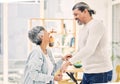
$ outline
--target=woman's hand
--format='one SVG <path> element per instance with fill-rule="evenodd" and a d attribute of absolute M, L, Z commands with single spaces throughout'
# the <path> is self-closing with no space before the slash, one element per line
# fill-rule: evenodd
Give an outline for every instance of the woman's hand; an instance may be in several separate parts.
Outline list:
<path fill-rule="evenodd" d="M 55 81 L 59 81 L 62 80 L 62 75 L 63 77 L 62 73 L 60 73 L 56 75 L 55 74 L 54 79 Z"/>
<path fill-rule="evenodd" d="M 62 66 L 60 70 L 61 74 L 62 73 L 66 72 L 67 67 L 73 65 L 68 61 L 66 61 Z"/>
<path fill-rule="evenodd" d="M 63 57 L 62 56 L 62 60 L 67 61 L 73 56 L 70 54 L 68 54 L 66 55 Z"/>

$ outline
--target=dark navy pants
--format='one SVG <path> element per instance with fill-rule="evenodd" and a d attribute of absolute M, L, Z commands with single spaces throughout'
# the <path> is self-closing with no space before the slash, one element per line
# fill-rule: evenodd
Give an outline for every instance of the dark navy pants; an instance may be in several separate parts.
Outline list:
<path fill-rule="evenodd" d="M 84 73 L 83 76 L 82 83 L 79 84 L 93 84 L 102 83 L 106 83 L 112 80 L 112 70 L 107 72 L 102 73 L 98 73 L 90 74 Z"/>

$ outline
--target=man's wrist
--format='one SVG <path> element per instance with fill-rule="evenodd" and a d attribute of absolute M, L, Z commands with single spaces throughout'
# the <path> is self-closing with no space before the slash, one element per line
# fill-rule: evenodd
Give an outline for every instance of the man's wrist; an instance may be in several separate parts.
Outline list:
<path fill-rule="evenodd" d="M 64 61 L 65 61 L 65 58 L 64 57 L 60 58 Z"/>

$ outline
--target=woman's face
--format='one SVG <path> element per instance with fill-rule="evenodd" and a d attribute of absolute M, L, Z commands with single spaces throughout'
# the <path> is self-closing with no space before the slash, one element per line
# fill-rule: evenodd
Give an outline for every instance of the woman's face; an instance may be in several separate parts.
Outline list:
<path fill-rule="evenodd" d="M 50 35 L 45 29 L 44 31 L 44 35 L 42 37 L 42 43 L 44 43 L 48 44 L 49 42 L 49 35 Z"/>

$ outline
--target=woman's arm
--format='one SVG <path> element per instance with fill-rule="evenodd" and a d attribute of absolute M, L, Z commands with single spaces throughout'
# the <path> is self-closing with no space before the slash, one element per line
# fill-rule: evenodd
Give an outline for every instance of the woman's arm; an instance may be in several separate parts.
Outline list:
<path fill-rule="evenodd" d="M 41 72 L 43 61 L 42 54 L 40 55 L 41 54 L 36 51 L 35 51 L 30 55 L 32 55 L 27 64 L 28 69 L 27 69 L 30 77 L 33 81 L 37 81 L 46 82 L 53 79 L 55 78 L 52 76 L 50 76 Z M 47 66 L 46 65 L 46 67 L 47 67 Z"/>
<path fill-rule="evenodd" d="M 60 58 L 61 59 L 56 62 L 55 61 L 53 55 L 53 54 L 50 49 L 48 49 L 48 53 L 50 57 L 50 58 L 54 65 L 54 69 L 52 74 L 54 75 L 61 67 L 64 61 L 69 60 L 69 58 L 73 57 L 69 54 L 65 56 Z"/>

